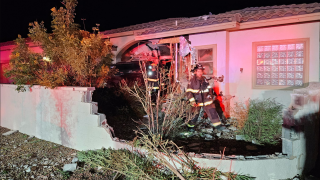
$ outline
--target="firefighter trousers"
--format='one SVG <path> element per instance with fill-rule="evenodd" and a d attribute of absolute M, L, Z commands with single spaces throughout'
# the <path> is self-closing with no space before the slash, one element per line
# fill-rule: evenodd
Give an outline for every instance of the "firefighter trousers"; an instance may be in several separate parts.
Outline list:
<path fill-rule="evenodd" d="M 209 104 L 211 105 L 203 106 L 203 110 L 205 111 L 208 116 L 210 120 L 213 125 L 217 125 L 221 124 L 219 116 L 215 108 L 214 104 Z M 190 122 L 190 124 L 194 125 L 197 121 L 200 113 L 201 106 L 197 106 L 192 108 L 192 112 L 197 112 L 197 113 L 194 117 Z"/>

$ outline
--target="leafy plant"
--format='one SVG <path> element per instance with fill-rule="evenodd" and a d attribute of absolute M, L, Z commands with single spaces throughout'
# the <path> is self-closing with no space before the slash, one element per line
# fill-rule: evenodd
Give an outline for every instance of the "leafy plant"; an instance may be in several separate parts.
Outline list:
<path fill-rule="evenodd" d="M 41 140 L 36 140 L 28 142 L 29 143 L 34 143 L 41 142 Z"/>
<path fill-rule="evenodd" d="M 115 71 L 109 68 L 112 60 L 111 45 L 110 41 L 102 39 L 100 33 L 92 33 L 85 31 L 79 29 L 79 25 L 74 23 L 76 0 L 63 0 L 64 7 L 56 8 L 51 8 L 53 20 L 51 21 L 52 32 L 48 34 L 43 22 L 40 23 L 36 22 L 30 23 L 29 33 L 28 35 L 33 43 L 42 48 L 43 52 L 37 53 L 30 51 L 26 41 L 19 35 L 15 42 L 17 46 L 12 53 L 9 65 L 5 70 L 5 76 L 13 80 L 16 85 L 18 91 L 26 91 L 24 85 L 29 85 L 31 86 L 36 84 L 52 88 L 59 86 L 90 86 L 103 87 L 108 79 Z"/>
<path fill-rule="evenodd" d="M 249 107 L 248 118 L 244 126 L 240 131 L 240 134 L 243 134 L 247 140 L 255 140 L 262 144 L 274 144 L 278 143 L 277 141 L 281 136 L 281 131 L 282 113 L 283 105 L 275 101 L 275 99 L 267 99 L 261 100 L 258 99 L 254 100 L 249 100 Z"/>
<path fill-rule="evenodd" d="M 71 176 L 71 172 L 67 171 L 59 170 L 60 174 L 61 174 L 63 179 L 69 179 Z"/>
<path fill-rule="evenodd" d="M 2 170 L 4 171 L 0 172 L 0 174 L 8 174 L 8 171 L 6 170 Z"/>

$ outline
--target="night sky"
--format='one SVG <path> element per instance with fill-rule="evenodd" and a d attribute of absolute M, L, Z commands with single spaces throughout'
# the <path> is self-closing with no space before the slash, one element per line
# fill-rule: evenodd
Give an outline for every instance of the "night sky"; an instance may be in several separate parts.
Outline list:
<path fill-rule="evenodd" d="M 132 0 L 128 1 L 112 0 L 78 0 L 78 5 L 76 8 L 76 17 L 75 22 L 81 25 L 82 30 L 84 27 L 81 19 L 85 19 L 85 24 L 86 30 L 92 31 L 92 27 L 94 27 L 96 23 L 99 23 L 101 31 L 113 29 L 162 19 L 178 17 L 190 17 L 199 16 L 211 13 L 214 14 L 222 13 L 228 11 L 242 9 L 248 7 L 256 7 L 278 5 L 298 4 L 307 3 L 320 2 L 320 0 L 260 0 L 250 1 L 210 0 L 197 0 L 191 1 L 183 0 Z M 0 0 L 0 42 L 4 42 L 14 40 L 20 33 L 23 37 L 27 37 L 29 22 L 37 21 L 39 22 L 44 21 L 45 25 L 49 33 L 52 18 L 50 9 L 54 7 L 58 8 L 62 6 L 61 1 L 63 0 Z"/>

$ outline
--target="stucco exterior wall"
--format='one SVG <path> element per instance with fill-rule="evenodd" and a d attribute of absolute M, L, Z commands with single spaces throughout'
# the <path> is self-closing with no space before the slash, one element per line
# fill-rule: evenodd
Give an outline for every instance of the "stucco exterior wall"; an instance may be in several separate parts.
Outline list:
<path fill-rule="evenodd" d="M 35 136 L 38 138 L 53 142 L 72 148 L 79 150 L 98 149 L 102 147 L 123 148 L 124 144 L 113 140 L 112 136 L 106 131 L 106 129 L 100 126 L 102 121 L 105 120 L 105 115 L 97 113 L 97 103 L 90 103 L 91 93 L 95 88 L 71 87 L 60 87 L 56 89 L 46 89 L 40 86 L 35 86 L 25 92 L 21 92 L 19 93 L 15 90 L 16 86 L 12 85 L 1 84 L 1 116 L 0 126 L 15 130 L 19 130 L 20 132 Z"/>
<path fill-rule="evenodd" d="M 305 38 L 310 38 L 309 51 L 309 82 L 318 81 L 319 77 L 319 22 L 310 23 L 273 27 L 256 29 L 230 32 L 230 40 L 229 71 L 230 95 L 236 95 L 235 100 L 243 101 L 249 98 L 274 98 L 286 106 L 290 105 L 290 94 L 293 90 L 277 90 L 255 89 L 252 88 L 252 78 L 253 74 L 252 69 L 252 63 L 253 59 L 252 54 L 252 42 L 281 40 Z M 244 68 L 243 73 L 240 72 L 240 68 Z"/>
<path fill-rule="evenodd" d="M 222 75 L 226 76 L 227 74 L 227 64 L 226 66 L 227 59 L 226 52 L 227 44 L 227 40 L 226 35 L 227 37 L 227 33 L 226 31 L 223 31 L 219 32 L 205 33 L 201 34 L 189 35 L 189 41 L 190 39 L 192 47 L 199 46 L 217 44 L 217 76 L 221 76 Z M 226 81 L 223 82 L 215 85 L 219 85 L 221 91 L 225 92 L 225 85 Z"/>
<path fill-rule="evenodd" d="M 224 93 L 226 95 L 231 95 L 236 97 L 232 101 L 245 101 L 249 99 L 260 98 L 274 98 L 286 106 L 290 105 L 290 94 L 293 90 L 281 90 L 253 89 L 252 86 L 252 79 L 253 75 L 252 68 L 252 63 L 253 59 L 252 54 L 252 43 L 255 42 L 281 40 L 305 38 L 310 38 L 309 51 L 309 82 L 319 81 L 319 34 L 320 30 L 319 26 L 320 22 L 314 22 L 312 23 L 308 23 L 282 26 L 263 28 L 226 32 L 228 31 L 225 31 L 190 35 L 189 38 L 192 46 L 198 46 L 216 44 L 217 46 L 217 75 L 223 75 L 226 77 L 224 82 L 220 84 L 220 88 Z M 243 73 L 240 72 L 240 68 L 243 68 Z"/>
<path fill-rule="evenodd" d="M 121 61 L 121 57 L 119 57 L 119 52 L 120 54 L 132 45 L 135 41 L 135 37 L 133 35 L 131 36 L 124 36 L 120 37 L 110 38 L 110 43 L 111 41 L 112 45 L 118 46 L 117 49 L 117 51 L 113 51 L 114 56 L 113 59 L 114 60 L 113 62 L 114 64 Z"/>

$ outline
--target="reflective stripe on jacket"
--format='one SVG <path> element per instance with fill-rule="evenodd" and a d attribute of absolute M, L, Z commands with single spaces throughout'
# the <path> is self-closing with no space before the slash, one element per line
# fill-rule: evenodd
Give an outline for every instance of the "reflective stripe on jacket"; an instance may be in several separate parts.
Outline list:
<path fill-rule="evenodd" d="M 209 83 L 203 75 L 201 78 L 197 78 L 196 76 L 193 76 L 190 81 L 186 90 L 188 98 L 190 102 L 196 102 L 197 106 L 205 106 L 209 105 L 213 103 L 214 95 L 213 91 L 213 87 L 209 85 Z"/>

